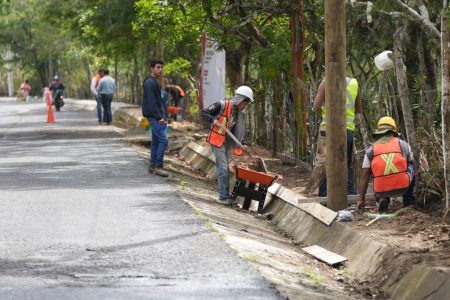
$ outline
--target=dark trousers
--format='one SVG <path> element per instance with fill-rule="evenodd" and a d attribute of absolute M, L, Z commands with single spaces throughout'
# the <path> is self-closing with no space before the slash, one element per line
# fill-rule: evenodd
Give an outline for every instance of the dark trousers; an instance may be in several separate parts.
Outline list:
<path fill-rule="evenodd" d="M 348 189 L 347 194 L 350 195 L 355 195 L 357 194 L 354 188 L 353 183 L 352 161 L 353 147 L 353 132 L 348 130 L 347 131 L 347 156 L 348 178 Z M 327 195 L 327 185 L 326 178 L 325 176 L 319 187 L 319 191 L 318 196 L 321 197 L 326 197 Z"/>
<path fill-rule="evenodd" d="M 109 124 L 113 121 L 112 120 L 111 104 L 113 97 L 113 95 L 111 94 L 101 94 L 100 96 L 102 105 L 103 107 L 103 122 Z"/>
<path fill-rule="evenodd" d="M 102 123 L 103 122 L 102 113 L 103 113 L 102 110 L 102 103 L 100 99 L 100 96 L 98 95 L 96 96 L 97 110 L 97 115 L 99 123 Z"/>
<path fill-rule="evenodd" d="M 415 186 L 415 176 L 413 176 L 413 178 L 408 188 L 404 194 L 402 195 L 403 199 L 403 207 L 406 207 L 415 204 L 414 190 Z M 383 197 L 376 193 L 374 195 L 377 202 L 382 198 L 386 198 L 390 201 L 390 197 Z"/>
<path fill-rule="evenodd" d="M 166 128 L 167 130 L 167 124 L 161 125 L 157 119 L 150 118 L 150 122 L 152 135 L 152 139 L 150 147 L 150 166 L 154 167 L 157 166 L 163 166 L 164 162 L 164 155 L 167 148 L 169 142 L 167 133 Z"/>

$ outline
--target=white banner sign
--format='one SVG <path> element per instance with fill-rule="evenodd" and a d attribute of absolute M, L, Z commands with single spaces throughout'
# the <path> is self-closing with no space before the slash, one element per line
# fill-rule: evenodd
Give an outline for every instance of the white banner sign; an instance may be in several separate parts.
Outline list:
<path fill-rule="evenodd" d="M 205 108 L 217 101 L 225 100 L 226 95 L 225 92 L 225 78 L 226 74 L 225 65 L 225 51 L 217 51 L 217 43 L 211 40 L 207 39 L 204 42 L 204 47 L 202 69 L 202 91 L 203 107 Z"/>

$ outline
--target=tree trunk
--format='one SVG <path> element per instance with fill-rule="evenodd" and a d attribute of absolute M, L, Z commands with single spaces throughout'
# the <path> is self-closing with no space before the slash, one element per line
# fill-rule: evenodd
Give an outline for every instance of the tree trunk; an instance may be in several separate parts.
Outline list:
<path fill-rule="evenodd" d="M 141 104 L 140 102 L 139 92 L 140 82 L 138 79 L 138 73 L 137 56 L 135 53 L 133 56 L 133 74 L 132 79 L 133 77 L 133 83 L 134 83 L 132 87 L 133 93 L 132 91 L 133 96 L 130 102 L 134 104 Z"/>
<path fill-rule="evenodd" d="M 430 132 L 434 122 L 434 117 L 436 101 L 435 92 L 432 91 L 436 89 L 436 83 L 434 71 L 434 62 L 427 57 L 431 56 L 424 46 L 423 39 L 423 34 L 421 31 L 418 36 L 417 48 L 419 67 L 420 73 L 423 74 L 424 79 L 423 88 L 425 90 L 425 94 L 421 93 L 420 97 L 422 110 L 421 111 L 424 127 L 428 132 Z"/>
<path fill-rule="evenodd" d="M 227 77 L 230 83 L 230 87 L 233 91 L 239 86 L 243 84 L 244 81 L 243 76 L 243 70 L 242 66 L 244 65 L 245 53 L 249 53 L 247 51 L 243 52 L 243 46 L 241 46 L 237 49 L 231 49 L 226 51 L 226 69 Z"/>
<path fill-rule="evenodd" d="M 281 80 L 280 75 L 272 82 L 274 95 L 273 94 L 272 115 L 272 157 L 276 157 L 277 152 L 280 152 L 281 144 L 283 139 L 280 133 L 281 126 L 282 126 L 280 118 L 281 112 L 282 95 L 281 94 Z"/>
<path fill-rule="evenodd" d="M 441 55 L 442 63 L 441 61 L 442 69 L 442 101 L 441 105 L 442 123 L 442 138 L 443 150 L 444 172 L 446 208 L 449 209 L 450 193 L 450 98 L 450 50 L 449 46 L 450 40 L 448 27 L 449 25 L 449 18 L 445 17 L 445 5 L 442 13 L 441 26 Z"/>
<path fill-rule="evenodd" d="M 327 114 L 326 131 L 326 162 L 327 184 L 327 202 L 328 208 L 336 211 L 347 208 L 347 154 L 346 131 L 346 45 L 345 0 L 327 0 L 325 3 L 325 75 L 326 81 L 325 98 L 325 102 Z"/>
<path fill-rule="evenodd" d="M 48 59 L 49 63 L 49 68 L 48 66 L 49 72 L 49 77 L 47 79 L 47 83 L 45 84 L 48 84 L 53 81 L 52 80 L 55 74 L 54 75 L 53 64 L 53 60 L 52 55 L 49 55 Z"/>
<path fill-rule="evenodd" d="M 306 125 L 307 119 L 306 100 L 306 96 L 304 92 L 304 71 L 303 67 L 304 51 L 304 12 L 303 1 L 300 1 L 295 12 L 293 14 L 290 21 L 291 35 L 291 48 L 292 70 L 292 91 L 294 100 L 295 118 L 294 116 L 295 132 L 295 137 L 294 150 L 296 158 L 303 158 L 306 156 L 307 148 L 307 134 Z"/>
<path fill-rule="evenodd" d="M 385 82 L 385 78 L 387 75 L 385 71 L 381 71 L 382 75 L 379 85 L 378 95 L 377 104 L 377 114 L 376 114 L 378 119 L 385 115 L 386 115 L 386 110 L 384 98 L 385 88 L 386 87 Z"/>
<path fill-rule="evenodd" d="M 408 142 L 412 149 L 414 155 L 416 155 L 414 164 L 417 175 L 419 174 L 420 167 L 419 150 L 416 137 L 416 133 L 410 99 L 409 96 L 409 92 L 406 74 L 403 61 L 403 50 L 402 46 L 404 39 L 404 28 L 402 23 L 400 20 L 399 25 L 394 34 L 394 62 L 399 94 L 403 115 L 403 119 Z M 421 177 L 416 176 L 416 182 L 419 183 Z"/>
<path fill-rule="evenodd" d="M 119 82 L 118 77 L 119 79 L 118 72 L 118 60 L 117 55 L 115 55 L 114 60 L 114 68 L 115 84 L 116 86 L 115 93 L 114 97 L 117 102 L 118 100 L 119 86 Z"/>

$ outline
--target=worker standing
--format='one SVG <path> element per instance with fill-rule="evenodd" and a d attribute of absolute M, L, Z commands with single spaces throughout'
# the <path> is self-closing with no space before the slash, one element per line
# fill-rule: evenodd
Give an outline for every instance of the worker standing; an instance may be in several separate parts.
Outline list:
<path fill-rule="evenodd" d="M 177 121 L 182 121 L 184 118 L 184 101 L 185 93 L 183 89 L 180 86 L 172 84 L 173 85 L 166 85 L 165 90 L 169 93 L 171 100 L 172 104 L 174 107 L 178 107 L 180 108 L 180 112 L 174 116 L 174 120 Z"/>
<path fill-rule="evenodd" d="M 234 149 L 236 153 L 240 152 L 238 147 L 233 140 L 227 137 L 225 128 L 229 129 L 234 136 L 240 141 L 244 140 L 245 130 L 245 121 L 243 111 L 247 104 L 254 102 L 252 89 L 247 86 L 240 86 L 235 92 L 234 96 L 231 100 L 219 101 L 214 103 L 202 111 L 202 117 L 212 124 L 207 140 L 210 144 L 211 148 L 216 160 L 216 165 L 218 176 L 219 195 L 218 202 L 225 205 L 231 205 L 233 200 L 229 192 L 229 153 Z"/>
<path fill-rule="evenodd" d="M 104 71 L 103 69 L 99 69 L 96 75 L 92 78 L 90 87 L 92 94 L 94 94 L 96 101 L 97 107 L 97 111 L 98 123 L 101 124 L 103 123 L 102 109 L 102 105 L 101 100 L 97 91 L 97 88 L 101 79 L 104 75 Z"/>
<path fill-rule="evenodd" d="M 365 205 L 365 195 L 370 178 L 373 177 L 373 186 L 378 207 L 378 212 L 386 212 L 390 201 L 389 197 L 403 195 L 403 207 L 411 205 L 415 202 L 413 192 L 415 184 L 413 161 L 413 155 L 409 144 L 398 138 L 397 126 L 394 120 L 390 117 L 386 116 L 381 118 L 378 122 L 376 130 L 372 133 L 376 140 L 375 143 L 367 148 L 362 167 L 359 190 L 360 193 L 357 205 L 357 209 L 363 209 Z"/>
<path fill-rule="evenodd" d="M 148 172 L 164 177 L 168 177 L 169 173 L 164 168 L 164 155 L 169 142 L 167 132 L 167 116 L 162 99 L 162 95 L 161 86 L 159 81 L 163 74 L 163 66 L 164 64 L 162 60 L 157 59 L 150 62 L 150 75 L 143 81 L 143 98 L 142 113 L 144 117 L 148 119 L 151 127 L 152 137 L 150 148 L 150 164 L 148 170 Z"/>
<path fill-rule="evenodd" d="M 348 178 L 348 195 L 355 195 L 356 193 L 353 184 L 352 160 L 353 148 L 353 133 L 355 129 L 355 113 L 361 113 L 362 109 L 361 98 L 358 81 L 354 78 L 346 77 L 346 118 L 347 140 L 347 156 Z M 316 113 L 320 112 L 322 120 L 319 129 L 319 135 L 317 145 L 317 152 L 315 164 L 322 166 L 323 174 L 325 175 L 326 141 L 326 117 L 327 113 L 325 107 L 325 92 L 326 86 L 325 79 L 323 79 L 319 86 L 317 95 L 314 100 L 313 108 Z M 319 188 L 319 197 L 326 197 L 327 195 L 326 176 L 320 176 L 321 182 Z"/>

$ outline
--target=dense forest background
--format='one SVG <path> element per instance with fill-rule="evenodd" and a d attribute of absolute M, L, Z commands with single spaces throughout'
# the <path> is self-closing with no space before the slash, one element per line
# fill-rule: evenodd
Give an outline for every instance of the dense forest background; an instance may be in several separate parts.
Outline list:
<path fill-rule="evenodd" d="M 257 101 L 248 111 L 249 140 L 269 148 L 274 155 L 280 152 L 312 163 L 318 120 L 310 110 L 317 88 L 325 73 L 324 24 L 324 1 L 314 0 L 229 0 L 225 1 L 203 0 L 172 1 L 168 0 L 76 0 L 70 1 L 0 0 L 0 95 L 7 95 L 7 71 L 12 68 L 16 90 L 24 79 L 30 80 L 33 95 L 40 95 L 43 86 L 50 83 L 56 73 L 67 86 L 67 97 L 92 99 L 89 88 L 91 78 L 99 67 L 109 68 L 118 85 L 115 100 L 137 104 L 142 102 L 142 82 L 148 73 L 148 59 L 158 57 L 165 61 L 165 77 L 183 87 L 188 93 L 188 116 L 191 121 L 199 121 L 198 93 L 201 58 L 201 32 L 204 31 L 226 51 L 228 95 L 239 85 L 246 84 L 254 89 Z M 355 152 L 356 156 L 355 171 L 359 169 L 361 156 L 366 145 L 371 142 L 370 133 L 379 117 L 389 114 L 396 120 L 402 134 L 410 143 L 415 153 L 420 195 L 424 201 L 444 199 L 445 189 L 442 126 L 449 126 L 442 114 L 442 86 L 447 89 L 442 76 L 443 62 L 441 48 L 442 32 L 448 30 L 448 24 L 444 22 L 450 13 L 446 0 L 376 0 L 371 2 L 351 0 L 346 2 L 347 44 L 347 74 L 359 80 L 363 102 L 363 113 L 357 124 Z M 385 50 L 393 50 L 396 67 L 385 71 L 377 70 L 373 57 Z M 14 55 L 10 58 L 3 54 L 9 51 Z"/>

